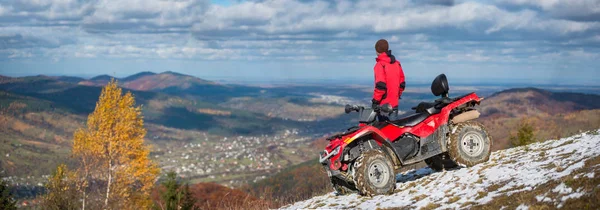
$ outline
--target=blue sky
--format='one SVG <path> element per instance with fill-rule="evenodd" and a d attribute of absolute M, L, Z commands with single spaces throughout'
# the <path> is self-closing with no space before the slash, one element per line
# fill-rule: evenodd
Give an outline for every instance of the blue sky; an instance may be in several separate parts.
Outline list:
<path fill-rule="evenodd" d="M 401 62 L 409 81 L 425 81 L 442 72 L 463 83 L 473 82 L 514 81 L 524 83 L 597 84 L 600 71 L 600 0 L 496 0 L 484 1 L 442 0 L 397 0 L 393 1 L 371 0 L 257 0 L 253 1 L 221 0 L 0 0 L 0 74 L 14 76 L 43 74 L 90 76 L 102 74 L 125 76 L 142 71 L 176 71 L 210 79 L 258 80 L 337 79 L 371 79 L 375 55 L 373 44 L 380 38 L 388 39 L 394 54 Z"/>

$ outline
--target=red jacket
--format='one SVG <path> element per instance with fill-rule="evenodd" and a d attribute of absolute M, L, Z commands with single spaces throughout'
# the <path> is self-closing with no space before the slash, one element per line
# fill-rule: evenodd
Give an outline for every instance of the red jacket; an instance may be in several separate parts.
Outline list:
<path fill-rule="evenodd" d="M 405 77 L 402 68 L 400 64 L 391 53 L 391 51 L 387 51 L 389 52 L 379 54 L 379 55 L 376 59 L 376 63 L 374 67 L 375 79 L 375 87 L 372 102 L 379 105 L 390 104 L 393 108 L 397 109 L 400 98 L 405 88 Z"/>

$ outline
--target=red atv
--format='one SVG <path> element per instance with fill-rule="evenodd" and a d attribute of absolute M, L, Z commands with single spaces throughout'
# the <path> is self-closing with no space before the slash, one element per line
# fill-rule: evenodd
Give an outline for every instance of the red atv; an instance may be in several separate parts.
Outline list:
<path fill-rule="evenodd" d="M 394 192 L 396 180 L 395 176 L 401 167 L 425 161 L 429 167 L 435 170 L 441 170 L 459 166 L 468 167 L 487 161 L 490 155 L 492 142 L 483 125 L 470 121 L 479 117 L 480 113 L 474 108 L 484 98 L 480 98 L 474 93 L 454 98 L 448 98 L 448 83 L 445 75 L 441 74 L 435 78 L 431 86 L 432 94 L 442 97 L 432 102 L 422 102 L 412 109 L 417 112 L 396 121 L 377 122 L 376 117 L 380 112 L 387 113 L 393 111 L 389 104 L 384 105 L 377 109 L 346 105 L 346 114 L 355 111 L 359 113 L 359 126 L 351 127 L 345 132 L 334 135 L 328 138 L 329 144 L 320 155 L 320 161 L 324 166 L 338 195 L 345 194 L 351 191 L 357 191 L 361 194 L 371 196 L 379 194 L 388 194 Z"/>

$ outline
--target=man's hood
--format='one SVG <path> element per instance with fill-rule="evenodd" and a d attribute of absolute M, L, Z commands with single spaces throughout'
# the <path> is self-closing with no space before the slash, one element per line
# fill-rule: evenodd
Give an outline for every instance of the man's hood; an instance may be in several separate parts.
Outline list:
<path fill-rule="evenodd" d="M 390 50 L 387 52 L 383 53 L 379 54 L 379 55 L 376 59 L 377 62 L 383 62 L 392 64 L 396 62 L 396 59 L 394 55 L 392 55 L 392 51 Z"/>

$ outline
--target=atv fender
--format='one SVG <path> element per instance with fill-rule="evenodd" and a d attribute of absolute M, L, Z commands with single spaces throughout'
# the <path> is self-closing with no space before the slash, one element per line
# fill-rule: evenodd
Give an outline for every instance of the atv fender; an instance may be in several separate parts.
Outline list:
<path fill-rule="evenodd" d="M 456 124 L 459 123 L 464 122 L 475 119 L 479 118 L 480 114 L 480 112 L 476 110 L 472 110 L 460 114 L 456 116 L 452 119 L 452 123 Z"/>
<path fill-rule="evenodd" d="M 348 145 L 358 139 L 362 139 L 364 137 L 375 140 L 386 154 L 391 158 L 395 166 L 400 166 L 401 162 L 390 142 L 388 138 L 378 129 L 372 126 L 365 126 L 358 132 L 350 137 L 345 139 L 344 142 Z"/>

